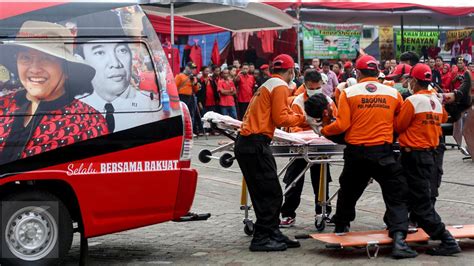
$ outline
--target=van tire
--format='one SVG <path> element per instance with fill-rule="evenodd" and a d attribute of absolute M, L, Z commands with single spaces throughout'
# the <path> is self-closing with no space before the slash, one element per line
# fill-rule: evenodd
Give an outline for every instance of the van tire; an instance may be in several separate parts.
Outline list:
<path fill-rule="evenodd" d="M 48 192 L 31 189 L 10 195 L 1 199 L 0 212 L 1 210 L 0 253 L 0 265 L 58 265 L 62 259 L 66 256 L 71 246 L 73 237 L 73 226 L 71 217 L 68 210 L 61 200 Z M 10 230 L 7 234 L 7 226 Z"/>

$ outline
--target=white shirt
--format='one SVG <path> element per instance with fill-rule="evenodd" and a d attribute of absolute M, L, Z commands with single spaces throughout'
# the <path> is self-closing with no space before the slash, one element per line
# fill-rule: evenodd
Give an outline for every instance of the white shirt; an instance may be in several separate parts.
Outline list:
<path fill-rule="evenodd" d="M 147 92 L 140 91 L 130 86 L 129 86 L 125 92 L 111 102 L 114 108 L 115 127 L 114 132 L 123 130 L 157 121 L 159 120 L 158 107 L 159 109 L 159 102 L 158 98 L 152 99 Z M 109 103 L 102 98 L 94 91 L 92 94 L 78 99 L 91 106 L 98 111 L 105 117 L 106 113 L 105 104 Z"/>

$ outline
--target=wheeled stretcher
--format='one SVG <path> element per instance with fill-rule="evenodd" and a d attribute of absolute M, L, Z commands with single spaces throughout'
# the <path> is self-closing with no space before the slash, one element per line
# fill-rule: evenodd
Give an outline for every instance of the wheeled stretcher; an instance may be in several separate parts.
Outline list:
<path fill-rule="evenodd" d="M 343 162 L 343 158 L 333 158 L 343 154 L 344 146 L 336 144 L 323 137 L 316 135 L 313 131 L 309 131 L 294 133 L 290 133 L 277 129 L 274 134 L 274 138 L 271 144 L 271 148 L 275 157 L 289 158 L 288 162 L 278 173 L 278 177 L 281 177 L 292 163 L 297 159 L 303 159 L 307 162 L 307 166 L 303 170 L 285 190 L 284 194 L 288 193 L 312 166 L 316 164 L 321 164 L 319 191 L 317 198 L 317 202 L 322 208 L 322 213 L 315 218 L 315 227 L 320 232 L 324 230 L 328 219 L 327 211 L 327 206 L 330 205 L 337 192 L 326 200 L 327 196 L 326 185 L 328 181 L 328 164 L 338 162 Z M 222 145 L 212 150 L 201 150 L 199 154 L 199 160 L 204 163 L 209 163 L 212 159 L 219 160 L 220 165 L 225 168 L 230 167 L 236 158 L 229 152 L 233 151 L 234 143 L 237 137 L 241 122 L 230 117 L 221 115 L 213 112 L 209 112 L 204 115 L 203 119 L 204 125 L 218 131 L 233 141 L 229 143 Z M 244 232 L 248 235 L 253 235 L 253 222 L 249 217 L 250 206 L 245 180 L 242 180 L 241 208 L 244 212 Z M 215 156 L 218 152 L 223 152 L 220 157 Z"/>

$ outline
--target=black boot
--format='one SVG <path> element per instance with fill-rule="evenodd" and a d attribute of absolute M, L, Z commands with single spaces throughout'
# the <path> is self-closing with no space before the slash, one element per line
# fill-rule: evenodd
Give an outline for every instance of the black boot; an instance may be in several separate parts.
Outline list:
<path fill-rule="evenodd" d="M 286 244 L 288 248 L 297 248 L 301 246 L 300 242 L 297 240 L 293 240 L 289 238 L 289 237 L 285 235 L 279 230 L 274 230 L 270 238 L 278 242 Z"/>
<path fill-rule="evenodd" d="M 438 247 L 427 250 L 426 253 L 427 254 L 434 256 L 447 256 L 462 252 L 457 242 L 454 238 L 449 231 L 445 230 L 441 236 L 440 237 L 441 243 Z"/>
<path fill-rule="evenodd" d="M 398 232 L 394 232 L 392 237 L 393 241 L 392 257 L 396 259 L 411 258 L 415 258 L 418 254 L 418 253 L 410 248 L 407 244 L 405 240 L 406 236 L 403 232 L 397 231 Z"/>
<path fill-rule="evenodd" d="M 463 76 L 463 80 L 461 85 L 458 89 L 458 90 L 454 91 L 455 99 L 455 103 L 459 105 L 461 108 L 467 109 L 471 104 L 471 96 L 472 82 L 470 72 L 469 74 L 467 70 Z"/>
<path fill-rule="evenodd" d="M 340 224 L 336 223 L 335 226 L 335 228 L 334 233 L 339 234 L 341 234 L 346 233 L 350 231 L 350 229 L 349 225 L 344 224 Z"/>
<path fill-rule="evenodd" d="M 267 251 L 265 252 L 274 251 L 283 251 L 287 249 L 287 245 L 284 243 L 279 242 L 270 238 L 271 237 L 264 237 L 266 238 L 258 239 L 252 239 L 249 249 L 251 251 Z"/>

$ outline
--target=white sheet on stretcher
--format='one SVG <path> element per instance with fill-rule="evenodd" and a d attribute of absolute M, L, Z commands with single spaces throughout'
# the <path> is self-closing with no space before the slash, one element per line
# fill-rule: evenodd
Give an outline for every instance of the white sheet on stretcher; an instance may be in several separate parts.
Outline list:
<path fill-rule="evenodd" d="M 313 130 L 291 133 L 286 132 L 279 129 L 276 129 L 274 133 L 274 141 L 278 143 L 304 144 L 316 144 L 325 145 L 330 144 L 337 145 L 324 137 L 320 137 Z M 233 118 L 229 116 L 225 116 L 211 111 L 205 114 L 202 120 L 206 122 L 211 122 L 224 127 L 225 128 L 231 128 L 235 130 L 239 130 L 242 122 Z"/>

